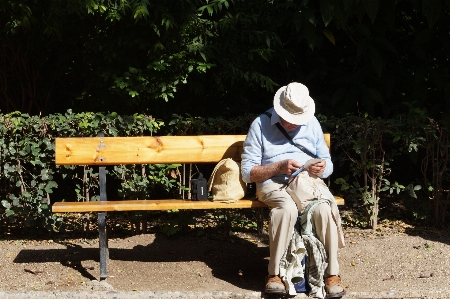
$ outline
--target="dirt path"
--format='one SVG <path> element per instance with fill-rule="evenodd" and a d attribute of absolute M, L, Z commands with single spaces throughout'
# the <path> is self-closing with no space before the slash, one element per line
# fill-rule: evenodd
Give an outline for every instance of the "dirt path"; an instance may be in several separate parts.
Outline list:
<path fill-rule="evenodd" d="M 154 291 L 209 292 L 262 293 L 269 255 L 267 243 L 267 236 L 247 233 L 239 233 L 232 236 L 226 236 L 215 233 L 199 235 L 193 233 L 169 237 L 159 234 L 149 234 L 109 239 L 110 255 L 108 270 L 109 278 L 101 283 L 97 281 L 99 275 L 98 244 L 97 239 L 0 240 L 1 251 L 0 258 L 0 291 L 58 291 L 62 292 L 81 291 Z M 383 292 L 384 296 L 393 296 L 414 291 L 441 292 L 450 295 L 450 235 L 448 231 L 436 231 L 399 225 L 395 227 L 382 227 L 376 234 L 369 230 L 353 229 L 345 229 L 347 247 L 340 251 L 341 274 L 350 294 L 376 293 Z"/>

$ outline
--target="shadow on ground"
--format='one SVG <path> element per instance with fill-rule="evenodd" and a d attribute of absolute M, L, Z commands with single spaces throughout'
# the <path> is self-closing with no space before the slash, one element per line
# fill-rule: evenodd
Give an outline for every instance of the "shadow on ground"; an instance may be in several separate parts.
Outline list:
<path fill-rule="evenodd" d="M 129 263 L 133 261 L 141 262 L 138 271 L 142 268 L 144 272 L 138 275 L 147 275 L 145 271 L 146 267 L 152 267 L 152 263 L 162 263 L 199 261 L 204 263 L 211 269 L 211 273 L 214 278 L 225 281 L 239 288 L 254 291 L 262 291 L 267 270 L 269 252 L 268 247 L 264 244 L 257 245 L 255 240 L 251 241 L 235 236 L 222 236 L 212 235 L 205 236 L 183 235 L 168 237 L 162 234 L 149 234 L 138 238 L 143 242 L 130 248 L 116 248 L 126 244 L 126 239 L 110 244 L 109 255 L 109 261 L 122 261 L 124 266 L 127 264 L 131 267 L 136 267 L 136 263 Z M 79 272 L 82 276 L 90 280 L 97 280 L 94 268 L 85 267 L 88 261 L 99 262 L 99 248 L 87 248 L 69 240 L 58 242 L 66 247 L 66 249 L 22 249 L 14 259 L 14 263 L 41 263 L 58 262 Z"/>

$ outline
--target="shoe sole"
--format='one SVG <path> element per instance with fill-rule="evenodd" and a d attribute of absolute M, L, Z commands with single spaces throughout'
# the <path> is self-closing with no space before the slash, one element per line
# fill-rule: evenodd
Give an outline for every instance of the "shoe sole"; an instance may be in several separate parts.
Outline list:
<path fill-rule="evenodd" d="M 287 294 L 286 290 L 281 290 L 271 289 L 267 289 L 266 288 L 265 293 L 270 294 Z"/>
<path fill-rule="evenodd" d="M 338 299 L 343 297 L 346 293 L 345 290 L 344 292 L 336 294 L 330 295 L 327 294 L 325 298 L 328 299 Z"/>

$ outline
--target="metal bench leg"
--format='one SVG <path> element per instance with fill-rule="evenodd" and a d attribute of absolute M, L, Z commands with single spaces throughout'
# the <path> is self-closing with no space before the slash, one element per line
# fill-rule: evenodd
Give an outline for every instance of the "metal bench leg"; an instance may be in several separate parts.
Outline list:
<path fill-rule="evenodd" d="M 106 213 L 98 213 L 99 236 L 100 258 L 100 280 L 103 280 L 107 278 L 107 264 L 109 257 L 108 242 L 106 228 Z"/>
<path fill-rule="evenodd" d="M 99 238 L 100 256 L 100 280 L 105 280 L 107 277 L 107 263 L 109 259 L 108 241 L 107 237 L 106 224 L 106 213 L 104 212 L 102 213 L 98 213 Z M 105 167 L 101 166 L 100 165 L 99 169 L 100 201 L 107 201 L 106 184 L 106 171 Z M 98 134 L 99 138 L 104 136 L 104 132 L 99 132 Z"/>

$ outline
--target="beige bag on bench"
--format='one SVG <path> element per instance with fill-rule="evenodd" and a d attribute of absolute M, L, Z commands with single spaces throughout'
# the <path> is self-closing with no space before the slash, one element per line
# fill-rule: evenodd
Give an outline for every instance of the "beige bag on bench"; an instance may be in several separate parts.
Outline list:
<path fill-rule="evenodd" d="M 235 202 L 244 197 L 246 189 L 246 184 L 242 181 L 240 166 L 237 162 L 230 158 L 220 160 L 214 169 L 208 181 L 208 191 L 210 191 L 212 196 L 212 201 L 224 202 L 228 202 L 230 203 Z"/>

